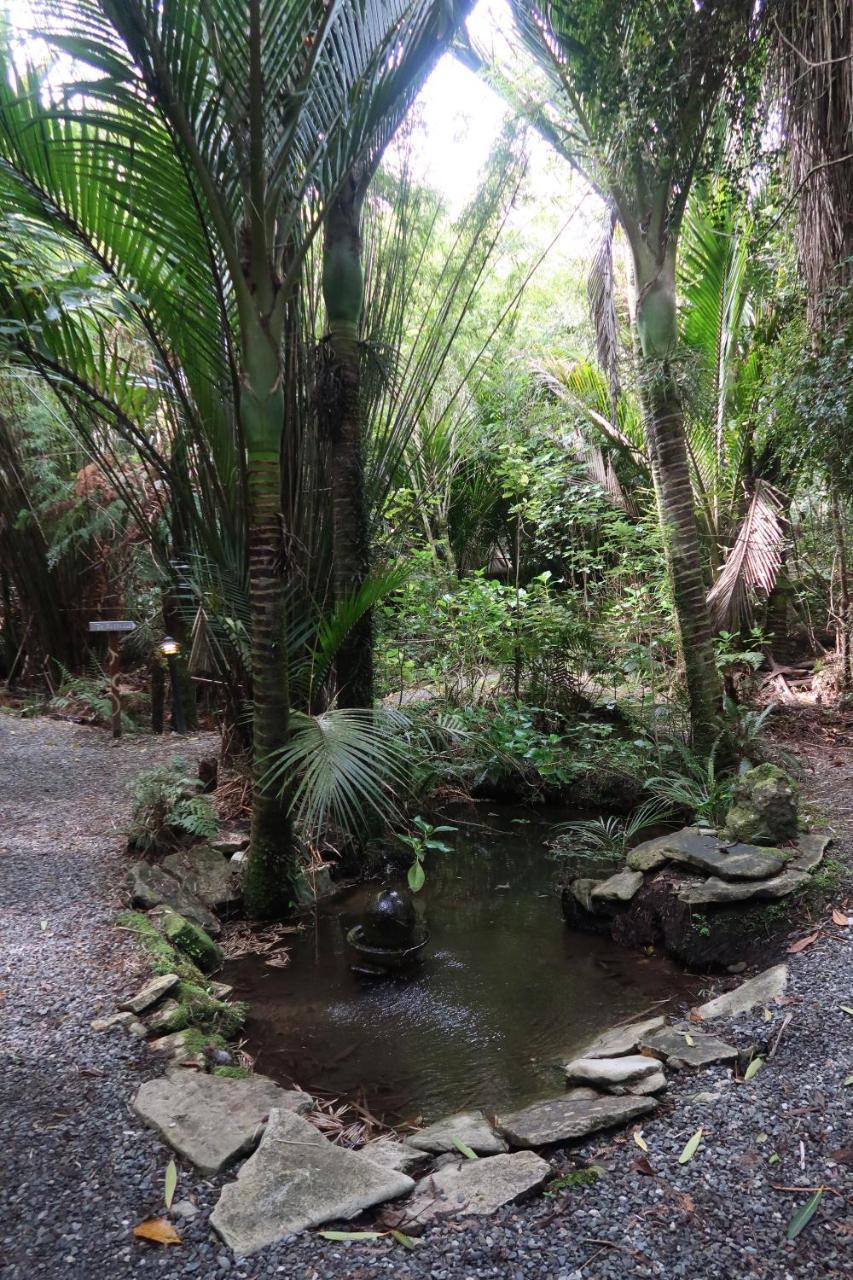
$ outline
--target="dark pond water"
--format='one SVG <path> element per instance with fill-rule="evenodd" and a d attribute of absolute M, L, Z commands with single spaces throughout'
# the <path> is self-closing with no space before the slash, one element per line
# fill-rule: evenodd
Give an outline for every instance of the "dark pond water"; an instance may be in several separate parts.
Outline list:
<path fill-rule="evenodd" d="M 287 968 L 268 968 L 260 957 L 234 961 L 224 976 L 252 1006 L 246 1033 L 259 1070 L 285 1083 L 295 1082 L 315 1094 L 365 1099 L 372 1111 L 389 1122 L 421 1116 L 428 1120 L 462 1108 L 481 1107 L 489 1112 L 558 1094 L 563 1084 L 560 1063 L 595 1034 L 667 1000 L 673 1008 L 696 989 L 675 965 L 664 958 L 623 951 L 608 940 L 568 930 L 553 885 L 554 865 L 543 843 L 558 815 L 526 817 L 506 812 L 486 819 L 489 828 L 459 827 L 453 854 L 435 855 L 427 865 L 427 884 L 417 898 L 431 934 L 424 961 L 409 979 L 363 979 L 352 972 L 344 935 L 377 885 L 361 886 L 323 906 L 295 942 Z"/>

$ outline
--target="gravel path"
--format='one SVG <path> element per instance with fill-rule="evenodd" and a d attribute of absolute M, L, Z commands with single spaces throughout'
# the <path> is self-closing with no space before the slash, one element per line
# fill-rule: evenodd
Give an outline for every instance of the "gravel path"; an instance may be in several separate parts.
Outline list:
<path fill-rule="evenodd" d="M 95 1035 L 88 1023 L 132 989 L 140 961 L 128 936 L 110 927 L 117 905 L 129 784 L 140 769 L 175 752 L 170 742 L 132 737 L 114 745 L 103 732 L 50 721 L 19 721 L 0 715 L 0 1112 L 4 1142 L 0 1188 L 0 1270 L 11 1279 L 116 1280 L 136 1276 L 265 1278 L 285 1276 L 308 1280 L 584 1280 L 588 1277 L 688 1277 L 692 1280 L 849 1276 L 853 1271 L 853 1093 L 842 1082 L 853 1070 L 853 1020 L 839 1006 L 853 1003 L 851 942 L 839 928 L 791 960 L 790 1002 L 769 1021 L 744 1017 L 720 1028 L 741 1047 L 771 1043 L 791 1014 L 775 1055 L 749 1085 L 736 1084 L 724 1067 L 674 1078 L 666 1102 L 644 1128 L 653 1176 L 639 1171 L 640 1150 L 626 1133 L 552 1157 L 557 1171 L 594 1160 L 608 1170 L 594 1187 L 536 1199 L 487 1219 L 451 1222 L 431 1230 L 413 1252 L 388 1241 L 338 1244 L 307 1236 L 245 1260 L 234 1260 L 208 1230 L 207 1215 L 219 1188 L 182 1168 L 177 1198 L 194 1202 L 199 1213 L 178 1223 L 184 1245 L 162 1250 L 132 1242 L 130 1227 L 162 1206 L 162 1183 L 169 1152 L 127 1112 L 137 1082 L 153 1072 L 146 1050 L 120 1033 Z M 848 861 L 853 841 L 853 779 L 847 755 L 815 788 L 817 802 L 842 815 L 834 857 Z M 828 1187 L 814 1219 L 794 1244 L 785 1243 L 786 1223 L 810 1193 L 777 1188 Z M 694 1160 L 680 1167 L 677 1155 L 700 1124 L 707 1135 Z M 188 760 L 210 749 L 210 739 L 199 737 L 179 744 Z"/>

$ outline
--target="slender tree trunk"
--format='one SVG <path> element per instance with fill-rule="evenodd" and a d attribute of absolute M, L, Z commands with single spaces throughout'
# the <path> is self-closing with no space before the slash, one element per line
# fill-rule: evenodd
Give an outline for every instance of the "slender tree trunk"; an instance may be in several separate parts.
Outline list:
<path fill-rule="evenodd" d="M 635 262 L 638 291 L 637 321 L 640 338 L 645 424 L 686 687 L 693 745 L 708 750 L 720 732 L 721 684 L 716 666 L 699 531 L 695 513 L 686 442 L 683 408 L 672 358 L 677 340 L 674 274 L 675 250 L 673 245 L 661 263 Z"/>
<path fill-rule="evenodd" d="M 327 213 L 325 227 L 323 290 L 328 322 L 329 378 L 332 391 L 325 403 L 330 439 L 333 534 L 333 586 L 336 605 L 364 586 L 370 571 L 369 521 L 365 497 L 361 408 L 359 324 L 363 301 L 361 214 L 370 174 L 366 172 L 352 172 Z M 366 610 L 350 630 L 336 654 L 337 700 L 341 707 L 372 707 L 374 697 L 373 630 L 371 612 Z"/>
<path fill-rule="evenodd" d="M 284 745 L 288 736 L 290 708 L 284 586 L 286 558 L 281 495 L 281 447 L 285 413 L 280 360 L 281 335 L 259 323 L 255 331 L 243 334 L 247 368 L 241 400 L 241 413 L 247 445 L 248 519 L 248 556 L 252 626 L 253 774 L 251 841 L 244 888 L 244 901 L 250 916 L 272 918 L 283 916 L 296 899 L 294 884 L 299 866 L 287 788 L 273 788 L 265 781 L 276 750 Z"/>
<path fill-rule="evenodd" d="M 853 679 L 851 668 L 851 607 L 847 557 L 842 508 L 837 489 L 833 488 L 831 492 L 831 507 L 833 531 L 836 550 L 836 563 L 838 587 L 838 601 L 835 609 L 836 625 L 836 650 L 840 660 L 840 668 L 838 684 L 840 692 L 849 692 Z"/>

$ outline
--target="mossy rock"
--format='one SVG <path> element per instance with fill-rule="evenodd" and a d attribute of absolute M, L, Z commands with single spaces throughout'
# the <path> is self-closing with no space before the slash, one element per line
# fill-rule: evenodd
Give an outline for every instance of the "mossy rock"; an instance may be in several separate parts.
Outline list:
<path fill-rule="evenodd" d="M 795 838 L 798 830 L 798 790 L 788 775 L 776 765 L 766 763 L 749 770 L 739 778 L 734 787 L 734 802 L 726 818 L 725 837 L 730 840 L 748 843 L 780 844 Z"/>
<path fill-rule="evenodd" d="M 182 982 L 177 991 L 177 998 L 185 1017 L 184 1025 L 199 1028 L 206 1031 L 215 1032 L 227 1038 L 235 1036 L 240 1030 L 244 1022 L 248 1011 L 245 1003 L 223 1001 L 211 996 L 202 986 Z"/>
<path fill-rule="evenodd" d="M 192 984 L 203 984 L 205 980 L 201 969 L 190 959 L 163 937 L 159 930 L 149 917 L 141 912 L 125 912 L 118 917 L 116 923 L 121 927 L 132 931 L 151 959 L 152 970 L 156 974 L 176 973 L 185 982 Z"/>
<path fill-rule="evenodd" d="M 210 972 L 221 967 L 224 957 L 222 950 L 202 928 L 176 913 L 166 910 L 159 917 L 159 924 L 166 941 L 188 956 L 196 966 L 204 972 Z"/>
<path fill-rule="evenodd" d="M 235 1079 L 243 1079 L 250 1078 L 251 1072 L 246 1068 L 238 1066 L 220 1066 L 213 1069 L 212 1074 L 226 1078 Z"/>

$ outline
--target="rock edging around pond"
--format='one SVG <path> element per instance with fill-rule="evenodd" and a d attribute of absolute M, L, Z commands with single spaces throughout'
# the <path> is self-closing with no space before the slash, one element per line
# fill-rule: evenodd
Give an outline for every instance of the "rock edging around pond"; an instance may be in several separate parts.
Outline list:
<path fill-rule="evenodd" d="M 225 1184 L 209 1221 L 233 1252 L 243 1256 L 312 1227 L 347 1220 L 382 1204 L 378 1228 L 418 1232 L 439 1218 L 491 1213 L 539 1190 L 551 1175 L 548 1151 L 650 1115 L 658 1104 L 654 1093 L 666 1087 L 665 1071 L 736 1061 L 737 1050 L 717 1037 L 697 1030 L 695 1022 L 670 1024 L 661 1016 L 614 1029 L 590 1044 L 564 1068 L 569 1089 L 565 1094 L 489 1120 L 481 1111 L 450 1116 L 401 1141 L 383 1136 L 354 1151 L 336 1145 L 310 1123 L 311 1097 L 299 1091 L 286 1090 L 266 1078 L 228 1079 L 181 1067 L 139 1087 L 132 1109 L 183 1157 L 209 1177 L 248 1154 L 235 1179 Z M 692 1012 L 696 1022 L 770 1003 L 784 996 L 788 967 L 780 964 Z M 145 990 L 125 1003 L 138 1006 Z M 416 1183 L 408 1171 L 424 1172 Z"/>
<path fill-rule="evenodd" d="M 768 906 L 808 887 L 811 878 L 819 866 L 832 837 L 802 833 L 790 847 L 772 848 L 727 840 L 713 831 L 693 826 L 647 841 L 628 852 L 625 865 L 606 879 L 575 878 L 565 885 L 562 895 L 563 915 L 570 927 L 585 931 L 609 934 L 618 944 L 629 947 L 658 946 L 685 966 L 701 970 L 724 969 L 746 961 L 757 934 L 765 928 Z"/>

